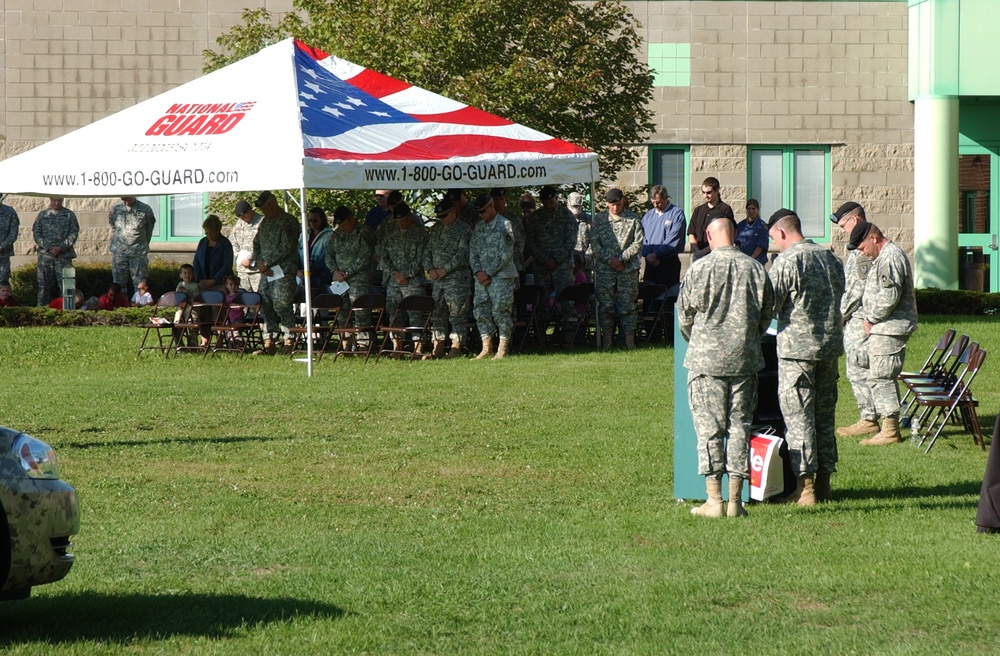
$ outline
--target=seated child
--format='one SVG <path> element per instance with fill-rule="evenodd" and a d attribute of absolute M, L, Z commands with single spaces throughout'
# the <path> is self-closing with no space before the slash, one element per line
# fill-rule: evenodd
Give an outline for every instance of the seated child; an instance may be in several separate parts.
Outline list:
<path fill-rule="evenodd" d="M 85 295 L 82 290 L 77 289 L 75 292 L 75 297 L 76 309 L 84 310 L 85 309 L 97 309 L 93 307 L 86 307 Z M 63 297 L 59 296 L 51 301 L 48 305 L 49 308 L 63 310 L 64 308 Z M 96 303 L 99 299 L 90 298 Z"/>
<path fill-rule="evenodd" d="M 106 294 L 101 296 L 99 300 L 99 308 L 102 310 L 114 310 L 123 307 L 129 307 L 129 303 L 121 290 L 121 285 L 118 283 L 112 283 L 109 288 Z"/>
<path fill-rule="evenodd" d="M 133 295 L 131 302 L 133 305 L 139 307 L 153 305 L 154 301 L 149 290 L 149 284 L 147 279 L 143 278 L 139 283 L 136 291 Z"/>
<path fill-rule="evenodd" d="M 174 316 L 174 323 L 181 323 L 189 321 L 191 317 L 191 311 L 195 300 L 201 292 L 200 286 L 195 280 L 195 273 L 193 265 L 185 263 L 180 268 L 180 281 L 175 289 L 180 292 L 186 292 L 188 296 L 188 301 L 180 305 Z"/>
<path fill-rule="evenodd" d="M 0 281 L 0 307 L 13 307 L 18 305 L 16 298 L 12 296 L 11 287 L 9 283 L 5 281 Z"/>

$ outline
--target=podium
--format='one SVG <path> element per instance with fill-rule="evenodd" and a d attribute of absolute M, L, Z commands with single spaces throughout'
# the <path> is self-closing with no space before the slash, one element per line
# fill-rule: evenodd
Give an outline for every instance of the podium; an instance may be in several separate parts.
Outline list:
<path fill-rule="evenodd" d="M 704 477 L 698 474 L 697 438 L 695 433 L 687 395 L 687 370 L 683 365 L 688 345 L 681 335 L 675 309 L 674 331 L 674 497 L 678 499 L 703 500 L 706 496 Z M 758 375 L 758 401 L 753 420 L 754 427 L 769 427 L 779 435 L 784 435 L 784 424 L 778 399 L 778 361 L 776 349 L 776 335 L 767 334 L 762 337 L 762 349 L 766 366 Z M 744 501 L 749 499 L 749 486 L 745 484 L 743 493 Z M 727 494 L 728 486 L 723 483 L 723 497 Z"/>

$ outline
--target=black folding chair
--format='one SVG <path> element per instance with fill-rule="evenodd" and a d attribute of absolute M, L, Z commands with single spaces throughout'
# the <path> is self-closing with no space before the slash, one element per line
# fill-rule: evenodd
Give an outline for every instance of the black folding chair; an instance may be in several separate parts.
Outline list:
<path fill-rule="evenodd" d="M 153 350 L 159 351 L 166 357 L 172 347 L 175 338 L 174 323 L 174 317 L 177 311 L 189 302 L 188 293 L 181 291 L 172 291 L 162 295 L 154 306 L 149 320 L 140 324 L 140 328 L 146 329 L 136 357 L 138 358 L 144 351 Z M 155 336 L 156 342 L 147 344 L 151 335 Z"/>
<path fill-rule="evenodd" d="M 376 363 L 384 355 L 402 358 L 408 356 L 410 360 L 418 359 L 421 345 L 429 343 L 431 328 L 431 318 L 435 303 L 431 296 L 419 295 L 412 295 L 402 298 L 388 326 L 384 327 L 382 343 L 376 358 Z"/>

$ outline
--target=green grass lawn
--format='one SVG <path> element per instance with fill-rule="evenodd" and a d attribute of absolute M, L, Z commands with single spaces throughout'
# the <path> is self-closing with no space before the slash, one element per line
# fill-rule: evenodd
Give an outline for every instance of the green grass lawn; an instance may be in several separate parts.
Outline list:
<path fill-rule="evenodd" d="M 495 653 L 995 654 L 1000 652 L 1000 603 L 996 600 L 998 537 L 976 534 L 974 519 L 986 455 L 953 426 L 927 456 L 908 443 L 875 449 L 840 439 L 840 472 L 832 478 L 836 502 L 812 510 L 755 504 L 746 520 L 707 520 L 689 515 L 690 504 L 672 498 L 672 350 L 516 356 L 506 361 L 372 362 L 324 359 L 307 379 L 304 365 L 284 358 L 133 357 L 142 331 L 125 328 L 0 330 L 0 370 L 5 381 L 0 421 L 53 444 L 65 479 L 77 488 L 82 515 L 75 567 L 64 581 L 35 589 L 30 600 L 0 604 L 0 654 L 126 654 Z M 908 365 L 919 365 L 945 328 L 954 325 L 991 349 L 1000 343 L 998 320 L 925 317 L 910 344 Z M 995 362 L 988 358 L 976 385 L 984 426 L 991 431 L 1000 399 Z M 849 387 L 842 377 L 838 418 L 842 425 L 857 419 Z"/>

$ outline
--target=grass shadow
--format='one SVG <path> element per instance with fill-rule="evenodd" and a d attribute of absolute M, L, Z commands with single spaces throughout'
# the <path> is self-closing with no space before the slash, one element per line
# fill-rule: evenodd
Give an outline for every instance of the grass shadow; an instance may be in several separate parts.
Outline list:
<path fill-rule="evenodd" d="M 161 438 L 146 440 L 123 440 L 97 441 L 91 442 L 87 441 L 59 442 L 59 449 L 74 448 L 84 450 L 94 448 L 110 448 L 133 447 L 154 445 L 187 444 L 199 443 L 208 444 L 232 444 L 248 442 L 262 442 L 273 441 L 280 438 L 273 436 L 269 437 L 259 436 L 228 436 L 226 437 L 189 437 Z"/>
<path fill-rule="evenodd" d="M 929 487 L 909 486 L 894 488 L 890 490 L 883 488 L 835 488 L 836 499 L 843 500 L 849 499 L 858 500 L 885 499 L 888 493 L 892 498 L 922 498 L 927 497 L 940 499 L 941 501 L 928 504 L 928 507 L 957 507 L 968 506 L 973 507 L 977 505 L 982 483 L 981 481 L 970 480 Z M 959 497 L 967 497 L 971 495 L 977 499 L 972 501 Z M 954 501 L 943 501 L 951 497 Z"/>
<path fill-rule="evenodd" d="M 161 640 L 176 636 L 216 639 L 228 637 L 262 625 L 289 621 L 294 618 L 337 619 L 347 614 L 337 606 L 318 602 L 285 598 L 257 598 L 234 594 L 210 594 L 188 593 L 155 595 L 151 594 L 132 594 L 114 595 L 84 592 L 48 597 L 37 597 L 22 601 L 4 602 L 0 616 L 0 648 L 28 642 L 67 643 L 90 641 L 124 644 L 144 639 Z"/>

